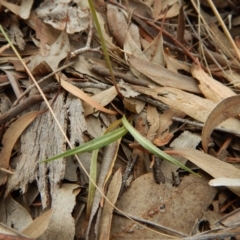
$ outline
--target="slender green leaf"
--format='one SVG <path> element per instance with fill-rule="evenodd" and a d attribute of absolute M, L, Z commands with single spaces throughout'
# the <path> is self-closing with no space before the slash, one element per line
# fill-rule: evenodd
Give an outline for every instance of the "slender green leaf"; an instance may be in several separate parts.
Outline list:
<path fill-rule="evenodd" d="M 125 127 L 121 127 L 121 128 L 114 130 L 96 139 L 90 141 L 80 146 L 73 149 L 67 151 L 61 154 L 55 156 L 51 158 L 41 161 L 39 162 L 48 162 L 61 158 L 69 156 L 76 154 L 93 151 L 93 150 L 98 149 L 110 144 L 111 143 L 122 137 L 128 132 L 126 128 Z"/>
<path fill-rule="evenodd" d="M 190 169 L 188 168 L 180 162 L 175 159 L 169 155 L 162 151 L 154 145 L 148 140 L 141 135 L 136 129 L 131 126 L 131 125 L 127 120 L 125 116 L 123 116 L 122 120 L 123 124 L 125 127 L 139 143 L 141 146 L 153 154 L 154 154 L 184 169 L 187 171 L 196 175 L 199 175 L 195 173 Z"/>
<path fill-rule="evenodd" d="M 91 211 L 94 198 L 95 192 L 96 187 L 95 187 L 97 179 L 97 160 L 99 149 L 95 149 L 97 150 L 94 150 L 91 158 L 90 173 L 90 175 L 91 181 L 89 181 L 88 192 L 87 203 L 86 214 L 86 218 L 89 219 Z"/>

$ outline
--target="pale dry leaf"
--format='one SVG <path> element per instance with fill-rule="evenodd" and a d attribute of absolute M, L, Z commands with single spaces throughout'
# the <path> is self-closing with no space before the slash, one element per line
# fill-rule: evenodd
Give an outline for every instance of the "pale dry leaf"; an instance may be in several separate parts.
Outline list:
<path fill-rule="evenodd" d="M 3 147 L 0 153 L 0 167 L 6 169 L 8 169 L 9 165 L 9 161 L 11 156 L 12 150 L 16 142 L 21 135 L 24 130 L 29 126 L 34 119 L 38 116 L 39 112 L 29 112 L 21 117 L 13 123 L 12 123 L 8 129 L 5 133 L 2 141 Z M 1 185 L 6 182 L 7 177 L 6 173 L 1 173 L 0 176 L 0 185 Z"/>
<path fill-rule="evenodd" d="M 105 201 L 103 208 L 102 215 L 100 223 L 100 230 L 99 239 L 101 240 L 110 239 L 111 222 L 112 220 L 114 207 L 111 205 L 110 205 L 108 201 Z M 109 186 L 107 194 L 107 199 L 114 205 L 117 200 L 121 188 L 122 180 L 122 176 L 121 169 L 118 169 L 114 175 Z"/>
<path fill-rule="evenodd" d="M 75 184 L 66 184 L 66 183 L 62 185 L 62 186 L 58 191 L 56 195 L 52 200 L 52 212 L 51 216 L 49 220 L 49 224 L 47 230 L 43 233 L 42 237 L 49 240 L 53 240 L 58 239 L 65 240 L 74 239 L 75 233 L 75 221 L 72 215 L 72 212 L 76 203 L 76 195 L 80 192 L 79 185 Z"/>
<path fill-rule="evenodd" d="M 19 15 L 20 8 L 21 7 L 17 5 L 10 2 L 4 1 L 5 0 L 0 0 L 0 4 L 7 8 L 8 9 L 12 12 L 17 15 Z"/>
<path fill-rule="evenodd" d="M 129 32 L 127 32 L 127 36 L 125 41 L 124 46 L 125 58 L 127 60 L 129 59 L 129 55 L 125 53 L 129 53 L 131 54 L 138 59 L 142 59 L 146 61 L 148 61 L 147 58 L 135 41 L 134 41 Z M 138 68 L 134 67 L 134 68 L 130 66 L 130 68 L 133 74 L 138 77 L 140 78 L 141 77 L 141 73 Z"/>
<path fill-rule="evenodd" d="M 161 0 L 162 7 L 162 11 L 165 11 L 169 5 L 170 6 L 171 6 L 178 2 L 178 0 Z"/>
<path fill-rule="evenodd" d="M 147 120 L 149 124 L 149 129 L 147 135 L 147 139 L 151 141 L 152 140 L 154 139 L 159 128 L 159 114 L 155 106 L 148 104 L 147 109 Z"/>
<path fill-rule="evenodd" d="M 162 35 L 160 32 L 154 39 L 148 47 L 143 51 L 145 55 L 148 59 L 150 62 L 164 66 L 165 66 L 165 60 L 163 48 L 163 40 Z"/>
<path fill-rule="evenodd" d="M 197 83 L 195 79 L 170 71 L 162 66 L 157 64 L 152 63 L 143 59 L 138 58 L 134 55 L 129 55 L 128 60 L 129 62 L 132 67 L 148 77 L 152 80 L 159 85 L 173 87 L 196 93 L 200 93 L 200 91 L 197 85 Z"/>
<path fill-rule="evenodd" d="M 6 201 L 5 205 L 5 209 L 7 216 L 7 220 L 6 224 L 10 227 L 10 226 L 14 226 L 14 229 L 20 232 L 30 224 L 33 222 L 32 218 L 30 214 L 26 209 L 13 199 L 11 195 L 4 200 Z M 19 219 L 24 219 L 24 221 L 19 221 Z"/>
<path fill-rule="evenodd" d="M 5 237 L 9 237 L 10 234 L 11 237 L 15 236 L 17 237 L 17 240 L 29 240 L 25 238 L 27 237 L 19 233 L 15 230 L 13 228 L 9 227 L 1 222 L 0 223 L 0 239 L 3 238 L 1 239 L 9 240 Z M 16 238 L 14 239 L 15 240 L 16 240 Z M 10 240 L 12 240 L 11 238 Z"/>
<path fill-rule="evenodd" d="M 167 69 L 176 73 L 178 73 L 178 70 L 183 70 L 189 73 L 191 73 L 191 67 L 184 62 L 180 62 L 180 61 L 173 57 L 171 57 L 167 54 L 164 54 L 164 58 L 166 62 Z"/>
<path fill-rule="evenodd" d="M 143 101 L 133 98 L 125 98 L 124 97 L 123 102 L 125 109 L 129 110 L 131 112 L 136 113 L 140 113 L 143 109 L 144 108 L 146 103 Z"/>
<path fill-rule="evenodd" d="M 128 26 L 126 19 L 122 11 L 117 7 L 111 4 L 107 4 L 107 12 L 106 16 L 107 16 L 109 30 L 111 34 L 117 42 L 120 47 L 123 47 L 126 37 Z"/>
<path fill-rule="evenodd" d="M 101 29 L 106 45 L 107 49 L 112 50 L 120 49 L 114 44 L 113 42 L 112 44 L 112 40 L 113 38 L 107 34 L 105 27 L 106 23 L 106 22 L 103 17 L 99 12 L 95 13 L 97 14 L 97 16 Z"/>
<path fill-rule="evenodd" d="M 23 19 L 28 19 L 30 15 L 32 6 L 34 1 L 32 0 L 23 0 L 25 1 L 21 1 L 19 12 L 19 16 Z"/>
<path fill-rule="evenodd" d="M 52 209 L 49 210 L 38 217 L 29 225 L 24 229 L 23 229 L 21 233 L 29 237 L 30 238 L 37 238 L 39 237 L 47 230 L 49 223 L 52 212 Z"/>
<path fill-rule="evenodd" d="M 141 38 L 138 26 L 136 24 L 132 23 L 131 23 L 129 27 L 129 32 L 134 41 L 137 45 L 137 47 L 138 45 L 140 49 L 141 47 Z"/>
<path fill-rule="evenodd" d="M 174 88 L 166 87 L 151 89 L 143 87 L 131 85 L 131 88 L 134 90 L 152 97 L 155 99 L 159 100 L 171 107 L 183 112 L 194 119 L 204 123 L 207 119 L 210 113 L 215 107 L 217 104 L 208 99 L 202 98 L 196 95 L 185 92 Z M 236 132 L 236 134 L 240 134 L 240 121 L 234 118 L 230 118 L 224 122 L 220 124 L 220 127 Z"/>
<path fill-rule="evenodd" d="M 153 10 L 153 15 L 155 22 L 158 15 L 159 15 L 162 9 L 162 1 L 156 0 L 154 1 Z"/>
<path fill-rule="evenodd" d="M 91 98 L 102 106 L 105 106 L 111 102 L 117 95 L 117 93 L 115 88 L 114 86 L 106 90 L 102 91 L 99 93 L 91 97 Z M 95 111 L 94 107 L 90 105 L 86 102 L 84 102 L 83 105 L 84 111 L 84 115 L 85 117 L 95 112 Z"/>
<path fill-rule="evenodd" d="M 64 89 L 72 94 L 77 97 L 81 99 L 91 105 L 95 108 L 101 111 L 114 115 L 118 114 L 117 113 L 113 111 L 107 109 L 102 106 L 93 99 L 86 94 L 80 89 L 74 86 L 66 81 L 65 81 L 63 77 L 57 74 L 55 75 L 57 79 L 61 84 L 61 85 Z"/>
<path fill-rule="evenodd" d="M 230 88 L 217 81 L 211 77 L 206 73 L 205 73 L 203 69 L 198 67 L 197 65 L 193 64 L 192 67 L 192 76 L 197 79 L 200 82 L 199 87 L 200 88 L 202 93 L 206 98 L 211 100 L 215 102 L 218 102 L 228 97 L 236 95 Z"/>
<path fill-rule="evenodd" d="M 34 71 L 39 71 L 38 68 L 42 63 L 46 63 L 47 66 L 53 71 L 55 71 L 57 69 L 60 62 L 60 61 L 64 59 L 70 51 L 70 45 L 67 33 L 63 31 L 62 31 L 58 38 L 50 47 L 49 55 L 48 56 L 44 56 L 39 53 L 39 54 L 30 57 L 30 62 L 28 65 L 29 68 L 32 72 L 34 75 Z"/>
<path fill-rule="evenodd" d="M 240 179 L 226 178 L 215 178 L 217 179 L 213 179 L 209 181 L 209 185 L 214 187 L 221 186 L 238 186 L 239 188 L 240 184 Z"/>
<path fill-rule="evenodd" d="M 206 175 L 199 178 L 192 175 L 184 177 L 179 187 L 175 188 L 171 184 L 167 182 L 163 185 L 156 184 L 152 174 L 148 173 L 140 177 L 133 181 L 128 189 L 117 202 L 116 207 L 125 212 L 126 214 L 147 220 L 150 222 L 155 223 L 162 228 L 166 228 L 171 235 L 171 230 L 183 236 L 190 234 L 191 231 L 196 219 L 201 217 L 202 211 L 206 209 L 212 201 L 217 191 L 208 185 L 209 178 Z M 164 237 L 151 232 L 147 229 L 137 226 L 133 223 L 130 223 L 127 219 L 114 216 L 112 230 L 112 237 L 120 235 L 123 240 L 129 238 L 128 232 L 131 231 L 131 239 L 165 239 Z M 176 199 L 181 199 L 181 201 L 176 201 Z M 207 194 L 202 194 L 204 192 Z"/>
<path fill-rule="evenodd" d="M 89 13 L 88 9 L 81 9 L 78 7 L 69 6 L 68 3 L 62 2 L 53 2 L 45 1 L 35 10 L 36 14 L 46 23 L 50 24 L 51 25 L 55 28 L 63 31 L 64 30 L 66 29 L 67 33 L 72 34 L 77 32 L 81 32 L 87 29 L 89 25 Z"/>
<path fill-rule="evenodd" d="M 171 18 L 178 16 L 180 10 L 180 6 L 178 2 L 177 2 L 173 4 L 167 12 L 167 14 L 163 13 L 160 14 L 154 19 L 158 20 L 166 18 L 166 19 Z"/>
<path fill-rule="evenodd" d="M 240 96 L 236 95 L 225 99 L 218 104 L 211 112 L 206 120 L 206 121 L 202 130 L 202 145 L 205 152 L 207 152 L 209 140 L 210 140 L 210 136 L 215 127 L 216 127 L 221 123 L 230 118 L 233 117 L 237 116 L 240 112 Z"/>
<path fill-rule="evenodd" d="M 120 140 L 117 141 L 105 147 L 103 155 L 102 165 L 98 179 L 97 185 L 104 193 L 104 189 L 106 182 L 111 175 L 112 171 L 117 155 L 119 149 L 120 141 Z M 87 233 L 86 234 L 88 240 L 89 236 L 89 232 L 92 225 L 92 222 L 95 215 L 100 205 L 100 203 L 102 198 L 102 194 L 97 190 L 96 191 L 94 197 L 93 203 L 90 216 L 88 223 Z"/>
<path fill-rule="evenodd" d="M 124 82 L 125 81 L 120 80 L 118 84 L 119 88 L 120 86 L 120 91 L 124 97 L 129 98 L 133 97 L 131 98 L 133 98 L 139 95 L 139 93 L 135 91 Z"/>
<path fill-rule="evenodd" d="M 39 49 L 39 54 L 42 56 L 47 56 L 49 55 L 50 47 L 58 38 L 60 34 L 59 31 L 59 30 L 54 29 L 52 26 L 45 23 L 33 12 L 31 12 L 30 16 L 27 20 L 26 22 L 29 26 L 35 30 L 36 34 L 36 40 L 33 35 L 32 38 L 35 43 Z M 38 42 L 39 40 L 39 44 Z"/>
<path fill-rule="evenodd" d="M 163 146 L 169 143 L 173 137 L 174 136 L 172 132 L 170 130 L 170 126 L 172 126 L 173 122 L 172 117 L 181 117 L 181 118 L 185 117 L 185 113 L 183 113 L 183 112 L 173 108 L 169 108 L 160 116 L 159 121 L 159 127 L 154 138 L 153 143 L 157 146 Z M 173 128 L 172 131 L 174 130 Z"/>
<path fill-rule="evenodd" d="M 240 88 L 240 77 L 239 73 L 231 69 L 229 69 L 224 71 L 223 72 L 222 70 L 220 74 L 224 76 L 222 77 L 225 77 L 228 82 L 236 88 Z"/>
<path fill-rule="evenodd" d="M 240 177 L 240 170 L 236 168 L 232 165 L 228 163 L 222 161 L 209 155 L 199 151 L 195 149 L 189 149 L 185 148 L 187 149 L 177 149 L 170 151 L 167 152 L 170 154 L 177 154 L 182 156 L 186 158 L 192 162 L 200 168 L 215 178 L 235 178 L 239 179 Z M 229 189 L 239 196 L 240 196 L 240 188 L 238 187 L 228 187 Z"/>
<path fill-rule="evenodd" d="M 152 19 L 152 12 L 151 8 L 147 5 L 145 4 L 145 0 L 143 1 L 134 0 L 130 1 L 126 0 L 122 0 L 121 3 L 123 5 L 124 5 L 130 15 L 133 11 L 136 14 L 149 19 Z"/>

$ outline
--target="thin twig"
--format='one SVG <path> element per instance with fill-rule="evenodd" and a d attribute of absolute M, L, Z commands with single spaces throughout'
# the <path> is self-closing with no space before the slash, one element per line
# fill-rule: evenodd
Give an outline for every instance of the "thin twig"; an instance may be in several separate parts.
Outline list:
<path fill-rule="evenodd" d="M 43 99 L 41 95 L 32 95 L 25 100 L 16 106 L 12 108 L 8 111 L 0 116 L 0 125 L 1 125 L 7 122 L 11 119 L 15 117 L 22 112 L 35 104 L 39 102 L 43 101 Z"/>
<path fill-rule="evenodd" d="M 176 117 L 172 117 L 172 121 L 173 119 L 174 121 L 183 123 L 188 124 L 194 126 L 198 128 L 203 128 L 204 126 L 204 124 L 202 123 L 192 121 L 181 118 Z M 215 127 L 217 128 L 214 128 L 214 130 L 224 132 L 233 134 L 238 135 L 237 133 L 231 130 L 219 127 Z"/>
<path fill-rule="evenodd" d="M 38 84 L 42 83 L 44 81 L 52 76 L 56 73 L 63 70 L 64 69 L 74 64 L 74 62 L 71 62 L 57 69 L 49 74 L 38 81 Z M 29 93 L 32 89 L 36 87 L 36 85 L 34 84 L 31 85 L 24 91 L 25 92 L 21 94 L 17 100 L 13 103 L 12 107 L 13 107 L 19 103 L 21 99 Z"/>

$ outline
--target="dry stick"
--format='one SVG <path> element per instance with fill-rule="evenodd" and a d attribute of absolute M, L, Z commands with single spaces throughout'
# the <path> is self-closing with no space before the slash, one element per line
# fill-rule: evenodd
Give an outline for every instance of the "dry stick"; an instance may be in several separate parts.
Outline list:
<path fill-rule="evenodd" d="M 200 123 L 188 120 L 181 118 L 176 117 L 172 117 L 172 120 L 183 123 L 189 124 L 199 128 L 203 128 L 204 126 L 204 124 L 202 123 Z M 237 133 L 231 130 L 223 128 L 217 127 L 215 128 L 214 129 L 214 130 L 223 132 L 230 133 L 235 135 L 239 135 Z"/>
<path fill-rule="evenodd" d="M 56 73 L 74 64 L 74 62 L 71 62 L 63 66 L 52 72 L 46 76 L 42 78 L 38 81 L 38 84 L 42 83 L 44 81 L 55 74 Z M 24 93 L 21 94 L 18 99 L 14 102 L 12 106 L 13 106 L 13 107 L 19 103 L 21 99 L 29 93 L 32 89 L 36 87 L 36 85 L 34 84 L 30 85 L 24 92 Z"/>
<path fill-rule="evenodd" d="M 134 77 L 129 77 L 128 75 L 121 73 L 117 72 L 113 72 L 113 73 L 116 78 L 120 78 L 129 83 L 140 86 L 149 87 L 149 85 L 148 84 L 141 81 L 142 80 Z M 103 66 L 94 64 L 91 68 L 92 72 L 93 70 L 94 72 L 104 76 L 110 76 L 109 70 Z"/>
<path fill-rule="evenodd" d="M 37 103 L 43 101 L 43 99 L 41 95 L 32 95 L 29 97 L 20 104 L 12 108 L 8 111 L 5 113 L 1 115 L 0 120 L 0 125 L 4 124 L 5 123 L 14 117 L 15 117 L 23 111 L 27 109 Z"/>

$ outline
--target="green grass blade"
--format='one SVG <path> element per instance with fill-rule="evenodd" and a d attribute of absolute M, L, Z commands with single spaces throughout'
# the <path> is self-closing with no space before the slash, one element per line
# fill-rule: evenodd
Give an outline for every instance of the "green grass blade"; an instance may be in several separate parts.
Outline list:
<path fill-rule="evenodd" d="M 97 149 L 93 151 L 91 159 L 90 171 L 90 175 L 91 181 L 89 181 L 88 192 L 87 203 L 86 214 L 86 218 L 89 219 L 91 211 L 94 198 L 96 187 L 95 187 L 97 180 L 97 161 L 99 149 Z"/>
<path fill-rule="evenodd" d="M 199 175 L 195 173 L 192 170 L 188 168 L 180 162 L 175 159 L 169 155 L 162 151 L 154 145 L 148 140 L 141 135 L 136 129 L 131 126 L 131 125 L 127 120 L 125 116 L 123 116 L 122 121 L 122 122 L 125 127 L 132 135 L 138 142 L 141 146 L 153 154 L 154 154 L 176 165 L 186 170 L 187 171 L 196 175 Z"/>
<path fill-rule="evenodd" d="M 121 128 L 114 130 L 96 139 L 90 141 L 80 146 L 73 149 L 67 151 L 61 154 L 55 156 L 51 158 L 41 161 L 40 160 L 41 163 L 48 162 L 61 158 L 69 156 L 76 154 L 87 152 L 90 152 L 96 149 L 98 149 L 110 144 L 111 143 L 122 137 L 128 132 L 126 128 L 125 127 L 121 127 Z"/>

